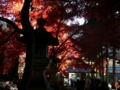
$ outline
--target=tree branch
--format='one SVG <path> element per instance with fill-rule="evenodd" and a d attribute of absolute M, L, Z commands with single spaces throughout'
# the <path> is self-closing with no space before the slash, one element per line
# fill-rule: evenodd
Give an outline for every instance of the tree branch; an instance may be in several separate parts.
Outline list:
<path fill-rule="evenodd" d="M 74 35 L 78 33 L 78 32 L 81 27 L 77 30 L 75 31 L 77 32 L 75 32 L 66 39 L 57 49 L 52 55 L 53 56 L 57 55 L 56 54 L 66 42 L 68 40 Z M 51 56 L 51 55 L 50 54 L 50 56 Z"/>
<path fill-rule="evenodd" d="M 15 32 L 22 33 L 22 30 L 20 28 L 19 29 L 17 25 L 10 20 L 2 17 L 0 17 L 0 20 L 4 21 L 12 26 L 15 30 Z"/>
<path fill-rule="evenodd" d="M 15 29 L 6 39 L 6 40 L 1 43 L 0 42 L 0 46 L 5 44 L 9 39 L 9 38 L 17 32 L 20 33 L 22 33 L 22 30 L 20 28 L 19 29 L 17 25 L 10 20 L 2 17 L 0 17 L 0 20 L 4 21 L 9 24 Z"/>
<path fill-rule="evenodd" d="M 11 36 L 12 38 L 12 34 L 13 36 L 16 32 L 16 30 L 10 34 L 5 40 L 5 42 L 4 40 L 1 44 L 0 42 L 0 46 L 5 44 L 10 38 Z"/>

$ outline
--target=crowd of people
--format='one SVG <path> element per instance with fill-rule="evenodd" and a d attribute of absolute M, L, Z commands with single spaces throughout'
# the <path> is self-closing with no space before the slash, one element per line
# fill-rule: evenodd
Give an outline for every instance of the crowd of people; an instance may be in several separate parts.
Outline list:
<path fill-rule="evenodd" d="M 71 87 L 71 88 L 75 88 L 77 90 L 110 90 L 109 86 L 108 88 L 108 83 L 104 81 L 99 80 L 101 79 L 94 78 L 90 78 L 82 79 L 78 78 L 75 80 L 70 79 Z"/>

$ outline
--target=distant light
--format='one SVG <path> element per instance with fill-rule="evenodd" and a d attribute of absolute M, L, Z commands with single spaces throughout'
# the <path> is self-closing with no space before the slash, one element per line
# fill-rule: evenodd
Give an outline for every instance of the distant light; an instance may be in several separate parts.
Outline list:
<path fill-rule="evenodd" d="M 117 14 L 119 14 L 119 11 L 114 12 Z"/>
<path fill-rule="evenodd" d="M 73 22 L 72 20 L 68 20 L 67 25 L 70 26 L 72 24 L 76 24 L 83 25 L 85 23 L 85 19 L 84 18 L 80 18 L 74 17 L 74 18 Z"/>
<path fill-rule="evenodd" d="M 99 55 L 97 55 L 97 58 L 99 58 Z"/>
<path fill-rule="evenodd" d="M 96 5 L 99 5 L 99 3 L 96 3 Z"/>
<path fill-rule="evenodd" d="M 85 57 L 82 57 L 82 59 L 85 59 Z"/>
<path fill-rule="evenodd" d="M 7 18 L 10 20 L 12 20 L 12 18 L 10 17 Z"/>
<path fill-rule="evenodd" d="M 62 74 L 59 72 L 57 72 L 57 74 Z"/>
<path fill-rule="evenodd" d="M 21 34 L 20 33 L 20 37 L 23 37 L 25 35 Z"/>
<path fill-rule="evenodd" d="M 36 26 L 34 26 L 33 29 L 36 30 Z"/>
<path fill-rule="evenodd" d="M 120 11 L 116 11 L 115 13 L 115 17 L 118 18 L 120 18 Z"/>
<path fill-rule="evenodd" d="M 67 63 L 68 61 L 68 63 L 73 61 L 71 60 L 66 60 Z"/>
<path fill-rule="evenodd" d="M 107 61 L 108 60 L 111 58 L 107 57 Z"/>

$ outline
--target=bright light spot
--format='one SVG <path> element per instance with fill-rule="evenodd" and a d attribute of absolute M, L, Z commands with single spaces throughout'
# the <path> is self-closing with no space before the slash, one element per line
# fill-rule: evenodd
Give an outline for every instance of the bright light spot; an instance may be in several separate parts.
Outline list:
<path fill-rule="evenodd" d="M 74 20 L 73 21 L 69 20 L 68 19 L 67 25 L 70 26 L 72 24 L 76 24 L 83 25 L 84 24 L 85 20 L 84 18 L 80 18 L 74 17 Z"/>
<path fill-rule="evenodd" d="M 120 11 L 116 11 L 115 13 L 115 17 L 118 18 L 120 18 Z"/>
<path fill-rule="evenodd" d="M 86 58 L 84 57 L 82 57 L 82 60 Z"/>
<path fill-rule="evenodd" d="M 23 37 L 25 35 L 21 34 L 20 33 L 20 37 Z"/>
<path fill-rule="evenodd" d="M 119 14 L 119 11 L 116 11 L 116 14 Z"/>
<path fill-rule="evenodd" d="M 74 70 L 77 68 L 73 67 L 73 71 Z"/>
<path fill-rule="evenodd" d="M 68 37 L 68 34 L 64 34 L 62 38 L 65 39 Z"/>
<path fill-rule="evenodd" d="M 66 9 L 67 14 L 68 13 L 72 12 L 72 10 L 70 9 Z"/>
<path fill-rule="evenodd" d="M 76 34 L 71 37 L 75 39 L 81 37 L 83 35 L 81 34 Z"/>
<path fill-rule="evenodd" d="M 111 90 L 112 86 L 111 83 L 110 85 L 109 83 L 108 86 Z"/>
<path fill-rule="evenodd" d="M 99 3 L 96 3 L 96 5 L 99 5 Z"/>

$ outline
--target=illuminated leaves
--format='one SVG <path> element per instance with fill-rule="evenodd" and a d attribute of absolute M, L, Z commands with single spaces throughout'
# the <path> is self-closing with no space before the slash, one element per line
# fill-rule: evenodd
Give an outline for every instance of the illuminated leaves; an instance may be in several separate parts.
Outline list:
<path fill-rule="evenodd" d="M 117 9 L 119 4 L 117 2 L 120 2 L 118 1 L 114 2 L 114 1 L 109 2 L 108 0 L 106 1 L 103 0 L 98 2 L 93 0 L 74 0 L 70 2 L 66 2 L 58 0 L 53 1 L 49 0 L 32 0 L 32 2 L 29 11 L 30 11 L 29 16 L 30 22 L 33 27 L 37 28 L 38 26 L 36 20 L 42 16 L 42 17 L 46 19 L 47 23 L 45 27 L 47 31 L 51 33 L 53 36 L 58 38 L 60 43 L 58 46 L 54 46 L 54 47 L 50 46 L 49 51 L 49 56 L 53 56 L 58 58 L 61 59 L 62 64 L 61 62 L 60 64 L 59 62 L 61 70 L 65 70 L 67 67 L 67 65 L 72 65 L 68 63 L 65 62 L 69 59 L 74 59 L 74 66 L 77 67 L 88 67 L 84 64 L 82 60 L 75 59 L 78 58 L 82 59 L 82 56 L 90 57 L 94 57 L 100 52 L 101 48 L 102 45 L 107 42 L 108 43 L 115 43 L 118 45 L 120 44 L 118 39 L 119 35 L 119 20 L 117 20 L 114 14 L 114 13 L 119 10 Z M 0 2 L 0 16 L 3 17 L 8 18 L 13 21 L 19 26 L 18 27 L 22 29 L 20 13 L 24 3 L 24 0 L 7 0 L 9 1 Z M 6 52 L 7 57 L 11 56 L 12 57 L 17 57 L 19 53 L 23 50 L 21 46 L 25 46 L 18 42 L 17 42 L 14 36 L 19 36 L 18 32 L 3 46 L 1 46 L 1 51 Z M 96 18 L 96 22 L 91 21 L 91 24 L 84 26 L 84 28 L 80 28 L 78 24 L 76 22 L 74 25 L 68 26 L 66 25 L 70 19 L 71 20 L 73 21 L 73 17 L 78 17 L 76 18 L 85 17 L 86 21 L 90 22 L 91 17 L 92 18 Z M 15 30 L 8 25 L 1 25 L 0 23 L 0 43 L 4 41 L 9 34 Z M 15 55 L 11 54 L 15 52 Z M 117 5 L 116 7 L 115 9 L 115 5 Z M 77 63 L 81 63 L 80 65 Z"/>

